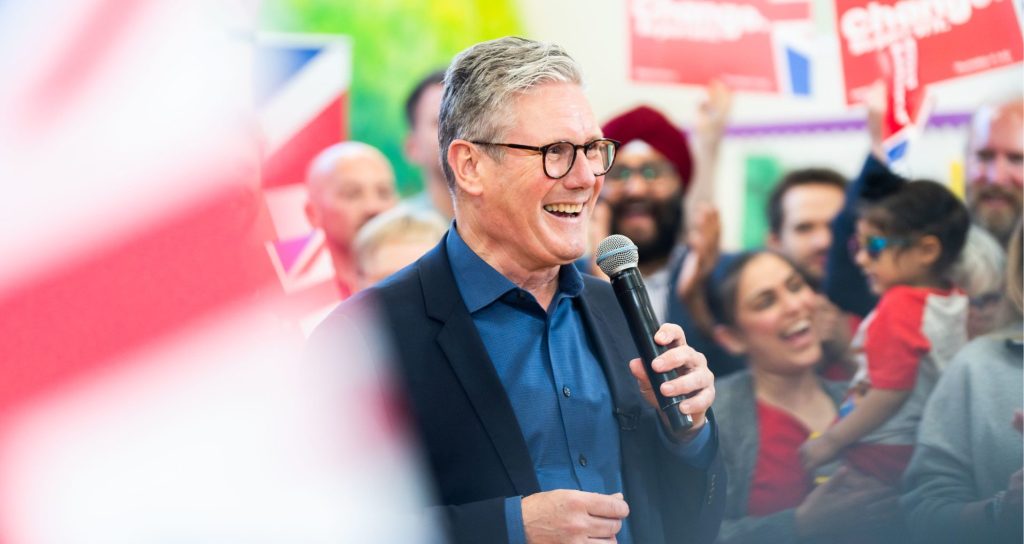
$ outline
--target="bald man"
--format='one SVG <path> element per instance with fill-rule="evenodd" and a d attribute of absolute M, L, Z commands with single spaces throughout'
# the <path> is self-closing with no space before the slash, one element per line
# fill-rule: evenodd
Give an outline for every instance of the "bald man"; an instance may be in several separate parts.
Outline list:
<path fill-rule="evenodd" d="M 1024 179 L 1024 101 L 1019 99 L 993 107 L 982 108 L 974 117 L 968 143 L 968 152 L 965 163 L 967 181 L 966 194 L 973 221 L 987 230 L 1005 245 L 1021 215 Z"/>
<path fill-rule="evenodd" d="M 353 241 L 360 227 L 376 215 L 393 207 L 397 201 L 394 171 L 387 157 L 375 147 L 360 142 L 350 141 L 333 145 L 322 151 L 311 161 L 306 178 L 308 197 L 304 212 L 312 226 L 323 231 L 326 245 L 331 255 L 341 297 L 346 299 L 356 288 L 358 281 L 353 250 Z"/>

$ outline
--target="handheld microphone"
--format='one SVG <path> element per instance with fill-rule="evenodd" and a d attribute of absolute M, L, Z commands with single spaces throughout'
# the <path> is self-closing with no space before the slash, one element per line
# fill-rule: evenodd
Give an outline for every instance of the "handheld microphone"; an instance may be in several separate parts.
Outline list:
<path fill-rule="evenodd" d="M 606 238 L 599 244 L 597 254 L 597 263 L 603 272 L 608 275 L 620 306 L 623 311 L 633 339 L 639 352 L 647 375 L 660 408 L 665 413 L 673 431 L 685 431 L 694 425 L 691 416 L 681 413 L 677 406 L 684 400 L 685 396 L 664 397 L 660 391 L 660 385 L 679 376 L 676 370 L 660 373 L 655 372 L 651 366 L 654 359 L 669 348 L 655 344 L 654 336 L 659 326 L 653 311 L 648 294 L 637 266 L 638 260 L 638 248 L 627 236 L 613 235 Z"/>

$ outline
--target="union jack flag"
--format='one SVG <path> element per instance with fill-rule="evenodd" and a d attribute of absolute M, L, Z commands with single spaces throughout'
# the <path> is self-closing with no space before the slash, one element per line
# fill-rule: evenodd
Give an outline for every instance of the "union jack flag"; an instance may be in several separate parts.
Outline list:
<path fill-rule="evenodd" d="M 307 332 L 339 301 L 339 295 L 330 258 L 321 232 L 313 232 L 303 213 L 305 190 L 303 183 L 306 166 L 318 152 L 346 138 L 346 117 L 351 68 L 351 43 L 346 37 L 334 35 L 266 34 L 260 36 L 256 52 L 256 78 L 255 101 L 264 138 L 262 187 L 274 228 L 273 239 L 267 242 L 267 249 L 283 290 L 290 295 L 289 316 Z"/>

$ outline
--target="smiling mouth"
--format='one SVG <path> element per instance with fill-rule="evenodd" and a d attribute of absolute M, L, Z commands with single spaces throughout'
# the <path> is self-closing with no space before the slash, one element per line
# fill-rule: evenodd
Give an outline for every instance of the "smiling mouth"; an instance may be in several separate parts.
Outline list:
<path fill-rule="evenodd" d="M 547 212 L 557 217 L 568 218 L 575 218 L 581 213 L 584 207 L 584 204 L 577 204 L 560 203 L 556 204 L 549 204 L 544 206 L 543 209 Z"/>
<path fill-rule="evenodd" d="M 781 334 L 781 338 L 786 341 L 794 340 L 802 337 L 805 335 L 810 333 L 811 329 L 811 322 L 807 319 L 802 319 L 789 327 Z"/>

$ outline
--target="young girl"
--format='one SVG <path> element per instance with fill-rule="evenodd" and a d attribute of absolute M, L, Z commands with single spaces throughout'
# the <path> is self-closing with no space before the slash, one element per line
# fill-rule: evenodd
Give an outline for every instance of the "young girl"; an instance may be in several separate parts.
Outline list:
<path fill-rule="evenodd" d="M 906 183 L 896 192 L 865 209 L 857 225 L 856 263 L 862 268 L 874 292 L 881 296 L 876 308 L 862 323 L 851 345 L 860 367 L 835 423 L 818 437 L 810 439 L 801 449 L 804 466 L 811 471 L 843 454 L 849 465 L 888 484 L 897 485 L 912 453 L 917 428 L 926 400 L 945 364 L 966 341 L 967 297 L 946 278 L 964 245 L 969 226 L 968 212 L 960 200 L 941 184 L 929 181 Z"/>

